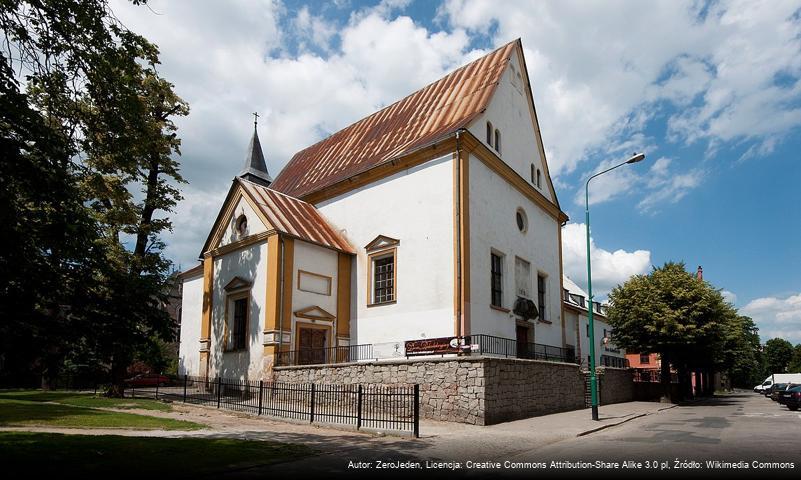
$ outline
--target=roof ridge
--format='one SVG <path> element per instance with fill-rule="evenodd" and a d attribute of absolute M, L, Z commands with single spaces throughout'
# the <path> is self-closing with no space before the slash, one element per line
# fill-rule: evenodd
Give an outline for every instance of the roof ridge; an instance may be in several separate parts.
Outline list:
<path fill-rule="evenodd" d="M 240 177 L 237 177 L 237 180 L 250 183 L 255 186 L 283 196 L 302 203 L 310 206 L 316 209 L 316 207 L 308 202 L 297 197 L 288 194 L 263 185 L 248 179 Z"/>
<path fill-rule="evenodd" d="M 518 39 L 501 46 L 431 82 L 396 101 L 352 123 L 294 154 L 275 179 L 270 189 L 299 197 L 303 197 L 384 163 L 390 159 L 404 155 L 429 140 L 446 136 L 457 129 L 466 127 L 490 102 L 515 50 L 521 46 Z"/>
<path fill-rule="evenodd" d="M 383 107 L 378 110 L 359 119 L 336 131 L 324 138 L 296 152 L 291 158 L 295 158 L 299 154 L 314 147 L 336 135 L 367 119 L 377 115 L 406 100 L 421 91 L 426 89 L 435 84 L 473 65 L 478 62 L 518 41 L 518 39 L 507 43 L 459 67 L 415 90 L 403 97 L 390 104 Z M 449 103 L 438 108 L 435 111 L 443 109 Z M 476 75 L 474 73 L 471 77 Z"/>

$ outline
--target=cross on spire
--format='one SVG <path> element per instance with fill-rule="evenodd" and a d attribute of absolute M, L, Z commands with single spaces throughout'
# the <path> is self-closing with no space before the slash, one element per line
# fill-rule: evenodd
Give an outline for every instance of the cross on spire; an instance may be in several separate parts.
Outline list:
<path fill-rule="evenodd" d="M 258 119 L 259 115 L 257 112 L 253 112 L 254 118 L 254 128 L 258 127 L 257 126 Z"/>

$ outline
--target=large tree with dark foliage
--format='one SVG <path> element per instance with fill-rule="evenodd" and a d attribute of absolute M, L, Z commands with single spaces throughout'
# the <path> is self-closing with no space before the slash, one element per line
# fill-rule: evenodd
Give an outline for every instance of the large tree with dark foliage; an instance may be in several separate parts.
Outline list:
<path fill-rule="evenodd" d="M 788 341 L 781 338 L 774 338 L 767 341 L 764 348 L 765 361 L 768 375 L 778 373 L 783 373 L 787 372 L 790 363 L 793 357 L 793 345 Z"/>
<path fill-rule="evenodd" d="M 613 339 L 616 344 L 631 351 L 660 354 L 662 361 L 661 379 L 665 398 L 670 396 L 670 367 L 677 369 L 684 394 L 689 388 L 689 373 L 696 370 L 710 373 L 714 370 L 724 370 L 736 365 L 738 370 L 752 368 L 750 356 L 741 358 L 744 352 L 749 353 L 754 348 L 751 334 L 756 330 L 749 318 L 737 315 L 736 310 L 723 299 L 722 295 L 707 282 L 699 279 L 687 271 L 682 263 L 668 262 L 661 267 L 655 268 L 647 275 L 636 275 L 610 293 L 608 319 L 613 328 Z"/>
<path fill-rule="evenodd" d="M 169 290 L 169 262 L 163 257 L 159 235 L 171 227 L 167 215 L 181 198 L 177 185 L 183 182 L 175 158 L 180 152 L 173 117 L 188 114 L 188 106 L 174 93 L 172 85 L 158 75 L 158 48 L 121 25 L 104 0 L 6 0 L 0 3 L 0 27 L 4 33 L 0 53 L 1 123 L 4 162 L 0 165 L 2 232 L 7 247 L 0 252 L 0 293 L 9 301 L 0 303 L 2 353 L 6 368 L 34 368 L 52 377 L 66 360 L 109 364 L 116 387 L 111 393 L 121 394 L 121 379 L 135 354 L 157 338 L 168 340 L 174 335 L 169 317 L 162 307 Z"/>

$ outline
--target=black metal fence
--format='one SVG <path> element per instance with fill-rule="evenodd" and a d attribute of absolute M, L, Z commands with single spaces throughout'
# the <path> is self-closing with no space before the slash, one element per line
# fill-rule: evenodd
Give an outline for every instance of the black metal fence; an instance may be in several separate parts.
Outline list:
<path fill-rule="evenodd" d="M 384 385 L 298 384 L 231 379 L 184 376 L 172 378 L 155 385 L 130 385 L 126 390 L 126 395 L 135 398 L 165 399 L 213 407 L 312 423 L 324 423 L 353 426 L 357 429 L 385 430 L 410 433 L 419 438 L 419 385 L 388 386 Z"/>
<path fill-rule="evenodd" d="M 660 369 L 634 369 L 633 376 L 633 382 L 650 383 L 661 383 L 661 373 Z M 671 372 L 671 383 L 678 383 L 678 374 L 674 372 Z"/>
<path fill-rule="evenodd" d="M 278 353 L 277 365 L 283 366 L 346 363 L 367 360 L 372 360 L 376 359 L 373 353 L 373 344 L 364 344 L 362 345 L 354 345 L 323 348 L 311 348 Z"/>
<path fill-rule="evenodd" d="M 465 343 L 469 345 L 477 345 L 477 350 L 472 351 L 481 355 L 490 355 L 516 358 L 566 362 L 569 363 L 578 363 L 576 358 L 574 349 L 570 348 L 564 348 L 528 342 L 521 342 L 515 339 L 499 337 L 483 334 L 470 335 L 465 337 Z"/>

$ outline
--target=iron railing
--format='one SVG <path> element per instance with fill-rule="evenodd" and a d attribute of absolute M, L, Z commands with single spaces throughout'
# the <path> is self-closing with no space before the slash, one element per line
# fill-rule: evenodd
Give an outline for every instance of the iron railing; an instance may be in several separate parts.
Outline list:
<path fill-rule="evenodd" d="M 661 370 L 657 368 L 643 369 L 638 368 L 634 369 L 633 376 L 633 382 L 652 383 L 661 383 Z M 671 383 L 678 383 L 678 374 L 675 372 L 671 372 Z"/>
<path fill-rule="evenodd" d="M 499 337 L 483 334 L 470 335 L 465 337 L 465 344 L 470 345 L 478 345 L 472 351 L 481 355 L 496 356 L 501 356 L 511 358 L 531 359 L 572 363 L 577 363 L 574 348 L 565 348 L 527 342 L 521 342 L 515 339 Z"/>
<path fill-rule="evenodd" d="M 161 384 L 144 386 L 129 385 L 124 394 L 133 398 L 145 398 L 164 399 L 305 422 L 334 424 L 351 426 L 357 429 L 367 429 L 403 432 L 419 437 L 419 384 L 397 386 L 345 384 L 296 384 L 220 378 L 184 377 L 171 377 Z"/>
<path fill-rule="evenodd" d="M 281 366 L 309 365 L 326 364 L 335 364 L 377 359 L 373 353 L 373 344 L 364 344 L 362 345 L 354 345 L 323 348 L 310 348 L 278 353 L 276 365 Z"/>

